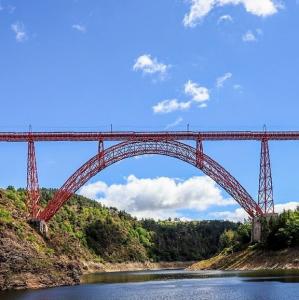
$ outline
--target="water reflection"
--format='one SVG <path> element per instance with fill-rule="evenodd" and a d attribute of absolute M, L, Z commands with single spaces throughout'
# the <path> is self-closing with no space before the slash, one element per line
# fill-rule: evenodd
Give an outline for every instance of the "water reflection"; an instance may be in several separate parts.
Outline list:
<path fill-rule="evenodd" d="M 183 270 L 161 270 L 157 271 L 126 272 L 104 273 L 97 273 L 83 276 L 82 281 L 82 285 L 71 287 L 60 287 L 47 289 L 19 291 L 0 292 L 0 300 L 86 300 L 144 300 L 240 300 L 291 300 L 299 299 L 298 295 L 299 289 L 299 275 L 298 271 L 259 271 L 252 272 L 244 271 L 201 271 L 191 272 Z"/>
<path fill-rule="evenodd" d="M 110 273 L 103 272 L 86 275 L 82 277 L 82 283 L 90 284 L 99 283 L 117 283 L 140 282 L 165 280 L 188 279 L 220 278 L 227 277 L 238 277 L 245 281 L 252 282 L 272 281 L 287 282 L 299 282 L 299 271 L 296 270 L 284 271 L 275 270 L 271 271 L 266 270 L 256 271 L 186 271 L 182 269 L 178 269 L 176 270 L 166 270 L 148 271 L 126 272 L 108 272 Z"/>

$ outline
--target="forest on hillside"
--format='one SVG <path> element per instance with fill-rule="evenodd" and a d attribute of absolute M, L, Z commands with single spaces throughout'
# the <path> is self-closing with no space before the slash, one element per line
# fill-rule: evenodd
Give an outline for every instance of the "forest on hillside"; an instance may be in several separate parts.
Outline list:
<path fill-rule="evenodd" d="M 76 249 L 75 245 L 80 244 L 84 249 L 102 261 L 116 262 L 133 261 L 188 261 L 204 259 L 212 256 L 220 250 L 219 238 L 224 231 L 236 230 L 238 225 L 228 221 L 180 221 L 179 219 L 171 220 L 172 219 L 156 221 L 152 219 L 138 220 L 124 211 L 120 211 L 112 207 L 108 207 L 79 195 L 74 195 L 59 211 L 49 223 L 50 242 L 62 253 L 72 255 Z M 25 189 L 16 189 L 9 186 L 4 192 L 9 201 L 26 214 L 26 208 L 25 203 L 26 193 Z M 41 205 L 44 206 L 53 197 L 54 189 L 41 189 Z M 11 212 L 5 207 L 0 207 L 0 220 L 10 221 Z"/>
<path fill-rule="evenodd" d="M 240 223 L 235 223 L 227 221 L 214 220 L 196 221 L 182 221 L 178 219 L 158 220 L 148 219 L 138 220 L 127 213 L 112 207 L 106 207 L 100 203 L 75 194 L 59 211 L 49 223 L 50 240 L 47 251 L 74 257 L 85 255 L 90 256 L 101 262 L 125 262 L 132 261 L 139 262 L 150 261 L 154 262 L 165 261 L 192 261 L 205 259 L 211 257 L 225 249 L 232 251 L 238 251 L 247 247 L 251 240 L 251 226 L 250 222 Z M 263 226 L 262 241 L 260 247 L 272 250 L 299 246 L 299 209 L 295 211 L 286 211 Z M 27 214 L 25 202 L 26 196 L 26 190 L 9 187 L 5 190 L 1 190 L 5 197 L 0 204 L 0 225 L 12 227 L 21 239 L 27 239 L 31 236 L 24 229 L 24 222 Z M 45 206 L 53 196 L 55 189 L 41 189 L 41 205 Z"/>
<path fill-rule="evenodd" d="M 262 227 L 261 242 L 257 245 L 259 249 L 270 250 L 280 250 L 282 249 L 299 247 L 299 207 L 295 210 L 286 210 L 276 216 L 272 216 L 269 220 L 261 219 Z M 220 235 L 219 244 L 219 250 L 235 252 L 242 250 L 248 247 L 251 242 L 251 222 L 246 222 L 238 225 L 237 229 L 227 229 Z"/>

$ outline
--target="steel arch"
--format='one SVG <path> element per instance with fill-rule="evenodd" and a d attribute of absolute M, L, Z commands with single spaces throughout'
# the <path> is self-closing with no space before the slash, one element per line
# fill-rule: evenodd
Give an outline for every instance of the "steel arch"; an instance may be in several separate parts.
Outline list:
<path fill-rule="evenodd" d="M 102 170 L 115 163 L 126 158 L 148 154 L 153 154 L 164 155 L 176 158 L 186 162 L 200 169 L 217 183 L 238 202 L 241 207 L 248 213 L 250 217 L 258 216 L 263 214 L 261 209 L 244 188 L 231 174 L 209 156 L 203 153 L 198 158 L 198 151 L 192 146 L 176 141 L 152 139 L 140 141 L 126 141 L 112 146 L 100 152 L 85 163 L 74 173 L 69 178 L 59 190 L 55 194 L 53 198 L 48 204 L 44 210 L 39 213 L 38 219 L 42 220 L 49 221 L 67 200 L 81 187 L 90 179 Z"/>

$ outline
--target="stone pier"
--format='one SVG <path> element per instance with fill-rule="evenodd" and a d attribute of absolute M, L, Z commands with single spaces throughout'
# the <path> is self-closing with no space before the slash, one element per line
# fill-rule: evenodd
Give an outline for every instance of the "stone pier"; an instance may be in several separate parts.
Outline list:
<path fill-rule="evenodd" d="M 48 238 L 48 228 L 47 223 L 43 220 L 33 219 L 32 218 L 29 222 L 43 237 Z"/>
<path fill-rule="evenodd" d="M 279 214 L 275 213 L 268 213 L 261 217 L 254 217 L 252 221 L 252 229 L 251 242 L 261 242 L 262 240 L 262 226 L 264 219 L 267 223 L 269 222 L 271 218 L 277 218 Z"/>
<path fill-rule="evenodd" d="M 261 242 L 261 236 L 262 230 L 261 217 L 254 217 L 252 221 L 252 229 L 251 238 L 251 242 Z"/>

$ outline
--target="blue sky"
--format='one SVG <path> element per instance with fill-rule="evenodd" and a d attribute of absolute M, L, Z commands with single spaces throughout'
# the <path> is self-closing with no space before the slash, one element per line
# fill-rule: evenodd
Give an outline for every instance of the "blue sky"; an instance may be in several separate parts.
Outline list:
<path fill-rule="evenodd" d="M 17 1 L 1 0 L 0 5 L 0 96 L 1 110 L 0 131 L 26 130 L 31 123 L 34 130 L 55 131 L 70 130 L 109 130 L 112 122 L 114 130 L 185 130 L 188 123 L 191 130 L 260 130 L 266 123 L 269 130 L 298 130 L 299 58 L 299 6 L 296 1 L 246 0 L 228 0 L 98 1 L 94 0 L 60 1 Z M 194 168 L 174 159 L 149 156 L 139 159 L 130 159 L 114 166 L 97 175 L 84 189 L 84 193 L 104 202 L 129 211 L 138 216 L 202 218 L 244 218 L 242 213 L 226 194 Z M 41 187 L 59 187 L 83 163 L 98 151 L 95 143 L 38 143 L 36 147 Z M 204 144 L 205 152 L 219 162 L 239 180 L 255 199 L 257 193 L 260 144 L 253 142 L 210 142 Z M 299 198 L 299 162 L 297 158 L 298 142 L 270 142 L 275 200 L 279 208 L 292 206 Z M 26 144 L 2 144 L 0 162 L 0 186 L 24 186 L 26 178 Z M 187 194 L 191 190 L 196 191 L 194 197 Z"/>

